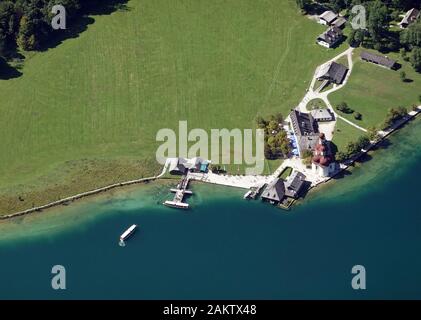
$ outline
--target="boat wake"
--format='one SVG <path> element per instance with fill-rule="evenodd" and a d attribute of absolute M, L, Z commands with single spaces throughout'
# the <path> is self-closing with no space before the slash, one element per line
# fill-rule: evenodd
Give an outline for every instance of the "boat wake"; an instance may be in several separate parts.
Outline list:
<path fill-rule="evenodd" d="M 122 240 L 119 241 L 119 246 L 121 247 L 125 247 L 126 245 L 124 241 Z"/>

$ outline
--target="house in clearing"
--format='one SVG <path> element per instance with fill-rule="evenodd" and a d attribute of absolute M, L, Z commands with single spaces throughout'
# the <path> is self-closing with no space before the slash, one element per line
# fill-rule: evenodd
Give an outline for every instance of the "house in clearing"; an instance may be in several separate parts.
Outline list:
<path fill-rule="evenodd" d="M 338 14 L 334 13 L 334 12 L 329 10 L 324 12 L 319 16 L 319 20 L 318 20 L 320 24 L 331 26 L 338 17 Z"/>
<path fill-rule="evenodd" d="M 402 20 L 399 24 L 400 28 L 403 29 L 407 28 L 410 24 L 414 23 L 420 16 L 420 12 L 418 9 L 414 8 L 413 8 L 407 12 Z"/>
<path fill-rule="evenodd" d="M 319 108 L 311 111 L 311 114 L 314 120 L 318 122 L 327 122 L 332 121 L 334 120 L 334 116 L 332 112 L 328 109 L 323 108 Z"/>
<path fill-rule="evenodd" d="M 384 56 L 378 55 L 370 52 L 364 51 L 362 51 L 360 56 L 363 61 L 370 62 L 389 69 L 396 69 L 397 67 L 397 63 L 396 61 Z"/>
<path fill-rule="evenodd" d="M 297 147 L 299 155 L 302 156 L 305 150 L 309 150 L 312 151 L 317 143 L 319 134 L 318 127 L 317 123 L 310 113 L 303 113 L 295 109 L 289 115 L 291 120 L 291 124 L 297 143 Z"/>
<path fill-rule="evenodd" d="M 317 37 L 316 41 L 318 44 L 327 48 L 331 48 L 336 46 L 343 38 L 343 34 L 342 30 L 337 27 L 333 26 L 326 31 L 322 34 Z"/>
<path fill-rule="evenodd" d="M 341 84 L 345 78 L 346 75 L 348 71 L 348 68 L 341 64 L 334 62 L 328 62 L 321 66 L 318 71 L 315 77 L 319 80 L 328 80 L 333 83 L 336 84 Z"/>

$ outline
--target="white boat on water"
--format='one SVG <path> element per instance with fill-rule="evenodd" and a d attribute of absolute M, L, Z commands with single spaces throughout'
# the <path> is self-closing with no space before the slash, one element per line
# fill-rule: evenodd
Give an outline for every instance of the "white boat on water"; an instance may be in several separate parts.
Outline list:
<path fill-rule="evenodd" d="M 134 232 L 136 230 L 137 226 L 138 225 L 134 224 L 128 228 L 120 237 L 120 241 L 123 241 L 130 237 Z"/>

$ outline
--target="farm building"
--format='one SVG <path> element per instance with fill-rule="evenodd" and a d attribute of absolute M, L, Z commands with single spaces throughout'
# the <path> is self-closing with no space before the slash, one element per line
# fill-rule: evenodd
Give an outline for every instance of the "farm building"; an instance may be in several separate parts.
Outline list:
<path fill-rule="evenodd" d="M 365 51 L 363 51 L 360 56 L 362 60 L 376 64 L 389 69 L 396 69 L 397 65 L 396 61 L 384 56 L 379 55 Z"/>
<path fill-rule="evenodd" d="M 317 80 L 328 80 L 333 83 L 336 84 L 341 84 L 345 78 L 346 74 L 347 74 L 348 68 L 341 64 L 334 62 L 329 62 L 321 66 L 316 75 Z"/>
<path fill-rule="evenodd" d="M 337 14 L 332 11 L 324 11 L 319 17 L 319 23 L 324 25 L 328 25 L 328 26 L 332 25 L 337 18 L 338 18 L 338 14 Z"/>
<path fill-rule="evenodd" d="M 317 37 L 316 41 L 318 44 L 327 48 L 331 48 L 336 46 L 343 38 L 343 34 L 342 30 L 334 26 L 333 26 L 326 31 L 322 34 Z"/>
<path fill-rule="evenodd" d="M 420 12 L 418 9 L 414 8 L 407 12 L 402 20 L 399 24 L 400 28 L 403 29 L 407 28 L 410 24 L 414 23 L 420 16 Z"/>

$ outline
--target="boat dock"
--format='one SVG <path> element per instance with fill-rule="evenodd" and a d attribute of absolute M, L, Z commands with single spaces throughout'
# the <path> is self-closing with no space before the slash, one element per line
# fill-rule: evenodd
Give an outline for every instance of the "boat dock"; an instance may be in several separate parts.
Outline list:
<path fill-rule="evenodd" d="M 255 186 L 251 187 L 249 191 L 245 194 L 243 198 L 246 199 L 256 199 L 259 195 L 264 186 L 266 186 L 266 182 L 258 184 Z"/>
<path fill-rule="evenodd" d="M 181 181 L 177 186 L 177 188 L 173 188 L 172 187 L 171 192 L 175 193 L 174 199 L 171 201 L 166 201 L 165 200 L 164 205 L 175 208 L 185 209 L 189 209 L 189 204 L 184 202 L 183 202 L 185 195 L 191 195 L 194 193 L 190 190 L 187 190 L 190 179 L 188 176 L 183 176 L 182 180 Z"/>

